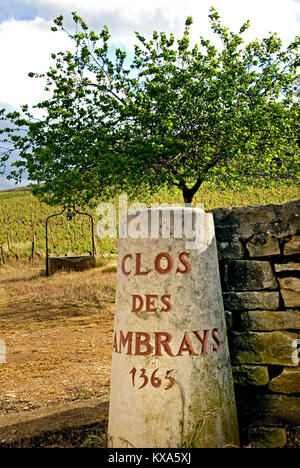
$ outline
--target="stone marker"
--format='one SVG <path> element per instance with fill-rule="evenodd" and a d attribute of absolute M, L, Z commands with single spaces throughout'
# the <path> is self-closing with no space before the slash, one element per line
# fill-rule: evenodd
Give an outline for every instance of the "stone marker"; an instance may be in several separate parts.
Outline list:
<path fill-rule="evenodd" d="M 235 402 L 217 257 L 217 253 L 212 215 L 198 209 L 164 208 L 131 213 L 121 221 L 120 233 L 112 368 L 108 438 L 109 447 L 146 448 L 211 447 L 238 446 L 239 442 Z M 190 225 L 202 234 L 201 241 L 193 244 L 193 237 L 188 232 Z M 149 238 L 137 238 L 134 228 L 138 225 L 138 219 L 143 219 L 139 229 Z M 171 232 L 168 236 L 168 219 Z M 124 238 L 128 227 L 128 238 Z"/>

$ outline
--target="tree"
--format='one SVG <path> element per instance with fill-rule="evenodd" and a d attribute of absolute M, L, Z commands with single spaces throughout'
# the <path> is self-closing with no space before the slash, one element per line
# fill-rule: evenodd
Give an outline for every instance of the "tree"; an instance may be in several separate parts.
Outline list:
<path fill-rule="evenodd" d="M 299 103 L 296 99 L 297 68 L 300 63 L 298 51 L 300 40 L 298 36 L 285 50 L 276 33 L 260 41 L 256 40 L 244 45 L 243 34 L 249 26 L 249 21 L 241 27 L 239 33 L 230 32 L 222 24 L 218 13 L 212 8 L 209 16 L 211 27 L 221 45 L 219 49 L 211 42 L 201 37 L 200 44 L 192 45 L 190 40 L 191 18 L 187 18 L 183 37 L 176 41 L 174 35 L 154 31 L 151 41 L 136 33 L 138 41 L 131 66 L 127 65 L 126 53 L 117 48 L 113 59 L 109 46 L 109 32 L 105 26 L 99 35 L 88 28 L 80 17 L 73 13 L 76 30 L 74 34 L 68 33 L 76 45 L 76 52 L 61 52 L 53 57 L 57 64 L 45 75 L 50 98 L 35 106 L 45 114 L 41 120 L 34 120 L 26 105 L 22 112 L 6 113 L 2 110 L 2 117 L 12 123 L 2 131 L 20 155 L 12 175 L 17 181 L 25 169 L 30 179 L 38 182 L 35 191 L 50 204 L 70 200 L 83 204 L 100 195 L 107 197 L 121 190 L 136 194 L 143 190 L 154 192 L 165 186 L 176 186 L 181 189 L 186 203 L 190 203 L 204 181 L 222 187 L 230 185 L 236 187 L 257 183 L 262 184 L 299 179 Z M 65 30 L 62 17 L 58 17 L 53 28 Z M 3 165 L 9 157 L 7 153 L 2 156 Z M 31 73 L 32 77 L 45 78 L 45 76 Z"/>

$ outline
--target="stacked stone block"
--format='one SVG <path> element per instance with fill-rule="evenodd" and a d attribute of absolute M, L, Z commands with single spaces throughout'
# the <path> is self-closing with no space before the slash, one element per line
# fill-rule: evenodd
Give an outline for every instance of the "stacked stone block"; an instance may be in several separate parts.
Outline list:
<path fill-rule="evenodd" d="M 300 432 L 300 368 L 299 363 L 300 341 L 300 200 L 288 203 L 273 205 L 256 205 L 245 207 L 221 208 L 213 210 L 215 225 L 224 302 L 229 336 L 241 435 L 244 444 L 259 447 L 280 447 L 299 446 Z"/>

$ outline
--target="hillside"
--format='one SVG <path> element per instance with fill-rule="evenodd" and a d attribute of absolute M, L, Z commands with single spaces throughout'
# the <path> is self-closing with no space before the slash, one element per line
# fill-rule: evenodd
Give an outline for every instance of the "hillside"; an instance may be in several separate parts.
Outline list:
<path fill-rule="evenodd" d="M 13 191 L 0 192 L 0 244 L 6 257 L 25 256 L 29 257 L 32 252 L 32 243 L 35 239 L 35 253 L 42 257 L 45 252 L 45 220 L 47 216 L 60 211 L 60 207 L 53 208 L 42 203 L 27 190 L 15 190 Z M 195 203 L 204 203 L 205 210 L 221 206 L 239 206 L 252 204 L 283 203 L 299 198 L 299 186 L 280 186 L 275 189 L 266 189 L 252 188 L 245 192 L 236 192 L 232 190 L 220 191 L 210 189 L 204 185 L 197 195 Z M 88 220 L 84 217 L 76 217 L 69 223 L 65 217 L 61 216 L 50 223 L 49 240 L 50 253 L 57 254 L 82 254 L 91 250 L 91 241 Z M 182 203 L 181 193 L 174 190 L 170 192 L 165 190 L 150 198 L 142 198 L 138 201 L 149 206 L 153 203 Z M 117 249 L 117 239 L 96 239 L 97 255 L 105 252 L 116 253 Z M 118 198 L 112 201 L 115 206 L 118 220 Z M 93 214 L 95 225 L 99 222 L 94 210 Z"/>

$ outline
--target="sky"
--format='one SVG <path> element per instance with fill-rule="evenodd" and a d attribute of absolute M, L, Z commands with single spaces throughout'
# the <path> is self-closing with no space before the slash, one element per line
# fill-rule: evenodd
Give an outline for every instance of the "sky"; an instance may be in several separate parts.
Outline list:
<path fill-rule="evenodd" d="M 300 32 L 300 0 L 152 0 L 148 2 L 141 0 L 0 0 L 0 61 L 1 65 L 0 82 L 0 108 L 4 107 L 11 110 L 18 109 L 24 104 L 33 105 L 45 97 L 42 82 L 28 77 L 29 72 L 44 73 L 52 65 L 51 53 L 67 49 L 72 50 L 72 43 L 63 32 L 52 33 L 50 29 L 54 18 L 62 14 L 67 27 L 72 28 L 71 12 L 76 11 L 92 29 L 99 32 L 105 24 L 110 30 L 112 43 L 130 52 L 135 42 L 134 30 L 147 37 L 150 36 L 153 30 L 172 32 L 179 37 L 183 30 L 186 17 L 192 15 L 194 22 L 192 29 L 193 38 L 195 43 L 200 35 L 211 38 L 208 17 L 210 6 L 214 6 L 220 13 L 223 23 L 236 32 L 248 18 L 252 27 L 245 34 L 246 40 L 265 37 L 271 32 L 277 32 L 286 45 Z M 14 183 L 0 174 L 0 190 L 14 187 Z M 20 185 L 25 185 L 29 182 L 25 178 Z"/>

